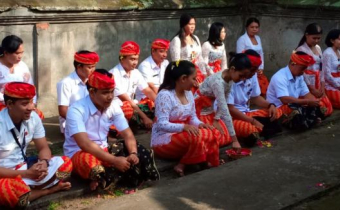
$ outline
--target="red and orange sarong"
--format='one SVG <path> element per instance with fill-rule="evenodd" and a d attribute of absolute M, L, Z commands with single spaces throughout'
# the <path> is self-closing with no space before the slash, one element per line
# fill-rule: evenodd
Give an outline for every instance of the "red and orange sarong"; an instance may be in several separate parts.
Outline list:
<path fill-rule="evenodd" d="M 31 191 L 29 186 L 27 186 L 20 176 L 15 177 L 17 178 L 1 178 L 0 181 L 0 206 L 5 206 L 13 208 L 18 207 L 22 207 L 27 206 L 28 202 L 28 198 L 30 191 Z"/>
<path fill-rule="evenodd" d="M 129 121 L 130 121 L 134 113 L 134 111 L 131 105 L 128 101 L 124 101 L 122 106 L 121 107 L 122 110 L 124 114 L 126 119 Z"/>
<path fill-rule="evenodd" d="M 241 120 L 233 120 L 234 127 L 237 137 L 242 138 L 246 138 L 250 136 L 251 134 L 256 133 L 261 133 L 262 131 L 262 129 L 256 127 L 252 124 L 249 122 L 248 122 Z M 269 113 L 267 109 L 262 109 L 260 110 L 259 110 L 251 112 L 246 112 L 245 114 L 249 117 L 269 117 Z M 282 110 L 278 109 L 277 110 L 277 118 L 279 118 L 283 115 Z"/>
<path fill-rule="evenodd" d="M 267 77 L 262 73 L 263 74 L 257 74 L 259 86 L 260 86 L 261 94 L 263 96 L 265 96 L 267 91 L 268 85 L 269 87 L 269 82 Z"/>
<path fill-rule="evenodd" d="M 326 107 L 327 109 L 325 116 L 330 116 L 332 114 L 333 110 L 332 104 L 328 98 L 326 93 L 326 95 L 321 98 L 320 99 L 320 103 L 321 107 Z M 314 75 L 315 79 L 315 83 L 314 86 L 317 90 L 318 89 L 321 87 L 320 76 L 320 71 L 307 70 L 306 69 L 304 73 L 308 75 Z M 328 91 L 324 91 L 326 92 Z M 340 104 L 340 101 L 339 102 Z"/>
<path fill-rule="evenodd" d="M 169 159 L 180 159 L 180 163 L 185 164 L 196 164 L 201 163 L 207 161 L 213 166 L 219 166 L 219 148 L 218 143 L 215 136 L 217 133 L 208 129 L 199 129 L 199 135 L 197 136 L 190 135 L 188 132 L 183 132 L 172 135 L 170 143 L 165 145 L 157 146 L 153 147 L 155 154 L 162 158 Z"/>
<path fill-rule="evenodd" d="M 71 159 L 74 166 L 73 171 L 81 177 L 81 178 L 86 179 L 96 180 L 96 176 L 100 173 L 106 172 L 103 166 L 103 165 L 107 165 L 101 161 L 91 154 L 83 151 L 79 151 L 75 153 Z M 107 152 L 108 152 L 107 148 L 103 150 Z"/>
<path fill-rule="evenodd" d="M 170 159 L 180 159 L 180 163 L 185 164 L 196 164 L 201 163 L 206 161 L 213 166 L 219 166 L 219 145 L 218 140 L 221 136 L 220 132 L 216 129 L 212 130 L 203 128 L 200 127 L 198 136 L 191 135 L 187 132 L 184 131 L 179 133 L 173 134 L 171 137 L 171 141 L 167 144 L 153 147 L 154 152 L 161 158 Z M 177 123 L 185 124 L 187 122 L 185 121 L 172 122 Z"/>
<path fill-rule="evenodd" d="M 13 208 L 18 207 L 23 207 L 28 205 L 28 202 L 29 194 L 31 191 L 30 187 L 26 185 L 26 183 L 22 180 L 21 176 L 17 176 L 16 178 L 0 178 L 0 206 L 5 206 Z M 63 180 L 69 178 L 71 174 L 73 168 L 72 164 L 71 159 L 65 156 L 60 157 L 64 160 L 64 162 L 58 169 L 56 173 L 56 178 L 59 180 Z M 20 166 L 16 167 L 20 169 Z"/>
<path fill-rule="evenodd" d="M 206 124 L 213 125 L 215 114 L 214 112 L 208 115 L 201 115 L 201 110 L 205 107 L 212 107 L 213 105 L 213 101 L 216 99 L 213 97 L 208 97 L 201 94 L 199 90 L 198 89 L 197 94 L 200 96 L 195 99 L 195 104 L 196 114 L 199 119 L 204 123 Z M 224 135 L 219 140 L 219 147 L 225 146 L 231 143 L 231 141 L 232 141 L 226 126 L 222 120 L 219 120 L 219 123 L 222 128 L 224 132 Z"/>

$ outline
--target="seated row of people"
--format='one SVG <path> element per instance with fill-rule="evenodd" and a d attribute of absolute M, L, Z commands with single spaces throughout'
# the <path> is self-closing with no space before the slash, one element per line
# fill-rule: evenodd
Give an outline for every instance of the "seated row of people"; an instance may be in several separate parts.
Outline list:
<path fill-rule="evenodd" d="M 115 81 L 112 74 L 102 69 L 98 69 L 90 74 L 85 85 L 89 94 L 85 97 L 75 102 L 68 108 L 66 118 L 64 153 L 63 157 L 52 156 L 45 137 L 45 131 L 41 120 L 34 111 L 33 98 L 35 94 L 35 87 L 31 84 L 20 82 L 11 82 L 6 84 L 4 88 L 4 99 L 7 106 L 0 113 L 0 205 L 14 208 L 25 207 L 31 201 L 43 196 L 62 190 L 67 190 L 71 188 L 71 184 L 68 180 L 72 171 L 82 178 L 91 180 L 90 187 L 93 191 L 99 186 L 105 189 L 119 185 L 123 185 L 128 188 L 127 193 L 132 192 L 144 182 L 159 180 L 160 176 L 155 164 L 153 151 L 144 147 L 137 142 L 118 103 L 114 100 Z M 108 143 L 107 138 L 109 129 L 113 124 L 119 132 L 123 140 Z M 38 151 L 38 156 L 26 156 L 27 145 L 33 141 Z"/>
<path fill-rule="evenodd" d="M 157 155 L 164 158 L 181 160 L 174 169 L 179 175 L 183 177 L 186 165 L 207 162 L 210 167 L 219 166 L 219 152 L 218 148 L 232 142 L 232 147 L 238 151 L 241 147 L 238 138 L 242 138 L 244 146 L 253 146 L 264 131 L 266 126 L 276 132 L 280 131 L 278 119 L 282 118 L 283 123 L 291 128 L 310 128 L 321 121 L 326 116 L 327 108 L 319 99 L 315 99 L 309 91 L 303 77 L 304 70 L 315 62 L 313 58 L 305 53 L 300 51 L 292 53 L 288 66 L 280 70 L 275 74 L 270 82 L 267 94 L 267 101 L 260 94 L 260 88 L 257 79 L 256 72 L 261 62 L 261 58 L 254 50 L 249 50 L 244 53 L 233 55 L 230 61 L 230 68 L 217 73 L 206 78 L 200 86 L 194 97 L 191 90 L 196 83 L 197 70 L 191 62 L 187 61 L 171 62 L 166 70 L 163 82 L 156 100 L 156 121 L 152 130 L 151 146 Z M 248 101 L 253 101 L 256 105 L 263 109 L 251 111 Z M 214 112 L 214 102 L 216 107 Z"/>
<path fill-rule="evenodd" d="M 139 45 L 132 41 L 123 42 L 119 54 L 119 59 L 120 63 L 108 71 L 115 76 L 116 86 L 114 95 L 114 99 L 121 107 L 127 120 L 130 120 L 134 115 L 143 123 L 146 128 L 152 128 L 152 119 L 144 113 L 141 109 L 145 104 L 149 110 L 154 109 L 154 103 L 159 85 L 162 83 L 165 69 L 168 64 L 166 59 L 169 46 L 169 41 L 161 39 L 157 39 L 152 42 L 151 49 L 151 55 L 141 63 L 138 71 L 137 67 L 140 51 Z M 94 70 L 96 65 L 99 60 L 99 56 L 94 52 L 84 51 L 80 51 L 74 54 L 74 63 L 75 71 L 65 78 L 60 81 L 57 85 L 58 104 L 61 128 L 61 132 L 64 133 L 66 114 L 69 106 L 76 101 L 88 95 L 85 83 L 88 77 Z"/>
<path fill-rule="evenodd" d="M 219 72 L 205 79 L 194 96 L 191 90 L 196 83 L 197 70 L 194 64 L 188 61 L 171 62 L 167 67 L 156 100 L 156 119 L 152 129 L 151 146 L 153 150 L 149 150 L 137 143 L 120 106 L 119 102 L 114 100 L 114 95 L 116 83 L 112 74 L 100 68 L 89 74 L 85 84 L 88 95 L 72 104 L 67 110 L 66 119 L 64 151 L 66 157 L 52 157 L 46 141 L 41 120 L 34 111 L 33 97 L 35 96 L 35 87 L 29 83 L 15 82 L 7 83 L 4 87 L 4 99 L 7 106 L 0 112 L 2 116 L 0 125 L 4 127 L 0 136 L 1 152 L 0 180 L 2 189 L 0 199 L 0 204 L 13 207 L 27 205 L 30 201 L 47 194 L 71 188 L 71 183 L 66 181 L 72 171 L 82 178 L 91 180 L 90 188 L 94 190 L 99 186 L 107 188 L 113 185 L 123 184 L 133 190 L 146 180 L 156 180 L 160 178 L 154 159 L 153 151 L 162 158 L 181 160 L 173 169 L 182 177 L 187 164 L 206 163 L 206 167 L 216 167 L 220 164 L 218 148 L 232 142 L 235 149 L 241 148 L 236 130 L 244 131 L 248 129 L 248 135 L 252 131 L 249 127 L 254 126 L 258 134 L 263 127 L 254 116 L 268 117 L 270 121 L 278 119 L 281 112 L 292 119 L 298 115 L 308 118 L 307 122 L 310 127 L 324 117 L 325 109 L 309 92 L 302 75 L 305 69 L 315 62 L 312 57 L 302 52 L 293 52 L 288 66 L 280 70 L 273 76 L 268 89 L 268 102 L 261 98 L 255 72 L 261 63 L 260 57 L 255 51 L 249 50 L 244 53 L 233 55 L 230 61 L 230 68 Z M 249 104 L 243 104 L 244 114 L 232 109 L 238 99 L 244 102 L 251 97 L 261 106 L 267 109 L 249 113 Z M 109 129 L 113 124 L 124 140 L 109 144 L 107 140 Z M 33 140 L 39 152 L 38 157 L 26 157 L 27 144 Z M 202 118 L 205 110 L 211 117 Z M 233 119 L 229 113 L 229 106 L 232 111 Z M 217 110 L 213 111 L 215 99 Z M 248 87 L 239 89 L 238 85 Z M 251 86 L 255 88 L 253 94 Z"/>

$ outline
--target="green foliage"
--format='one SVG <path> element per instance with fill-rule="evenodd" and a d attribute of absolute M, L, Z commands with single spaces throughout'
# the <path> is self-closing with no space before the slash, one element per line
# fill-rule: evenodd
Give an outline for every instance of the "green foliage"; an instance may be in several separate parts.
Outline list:
<path fill-rule="evenodd" d="M 60 205 L 60 203 L 58 202 L 51 202 L 48 207 L 47 210 L 56 210 Z"/>

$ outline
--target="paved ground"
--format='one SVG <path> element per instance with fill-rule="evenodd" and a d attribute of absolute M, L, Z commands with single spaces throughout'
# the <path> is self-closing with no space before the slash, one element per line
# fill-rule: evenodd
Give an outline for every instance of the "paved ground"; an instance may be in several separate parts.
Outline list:
<path fill-rule="evenodd" d="M 221 167 L 195 173 L 179 179 L 163 179 L 155 186 L 140 191 L 133 195 L 119 197 L 114 199 L 97 200 L 93 202 L 88 199 L 72 199 L 88 193 L 87 184 L 81 183 L 77 179 L 73 180 L 73 190 L 66 192 L 60 193 L 40 199 L 32 203 L 30 209 L 35 209 L 41 206 L 45 206 L 49 203 L 71 199 L 69 203 L 82 203 L 81 207 L 86 207 L 90 209 L 102 209 L 115 207 L 115 209 L 230 209 L 249 209 L 253 210 L 260 209 L 309 209 L 302 204 L 311 201 L 340 186 L 339 150 L 340 146 L 340 123 L 336 123 L 340 118 L 340 112 L 336 112 L 333 116 L 326 121 L 320 128 L 301 133 L 284 132 L 282 136 L 274 138 L 274 148 L 254 148 L 253 156 L 235 161 L 229 162 Z M 63 138 L 58 132 L 55 120 L 46 119 L 45 124 L 47 128 L 47 133 L 50 137 L 51 147 L 56 151 L 60 150 Z M 175 163 L 157 159 L 157 163 L 164 176 Z M 147 146 L 150 138 L 149 133 L 138 134 L 137 139 Z M 56 209 L 74 209 L 74 205 L 61 205 Z"/>
<path fill-rule="evenodd" d="M 246 158 L 231 162 L 218 168 L 202 171 L 183 178 L 161 182 L 155 187 L 143 190 L 135 194 L 105 201 L 96 205 L 95 209 L 105 209 L 114 207 L 116 209 L 204 209 L 258 210 L 291 209 L 300 202 L 316 194 L 340 185 L 340 138 L 339 124 L 334 124 L 300 134 L 288 134 L 275 139 L 276 145 L 272 148 L 255 148 L 252 157 Z M 340 209 L 339 204 L 332 209 Z"/>

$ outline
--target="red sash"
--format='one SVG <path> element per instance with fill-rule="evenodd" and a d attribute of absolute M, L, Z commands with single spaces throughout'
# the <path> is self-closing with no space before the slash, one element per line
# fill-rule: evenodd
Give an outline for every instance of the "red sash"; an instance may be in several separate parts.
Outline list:
<path fill-rule="evenodd" d="M 212 70 L 216 73 L 220 71 L 221 69 L 221 63 L 222 61 L 218 59 L 218 60 L 215 61 L 208 64 L 209 66 L 214 67 L 214 70 Z"/>
<path fill-rule="evenodd" d="M 320 87 L 320 71 L 306 70 L 303 72 L 308 75 L 314 75 L 315 77 L 315 84 L 314 84 L 316 89 L 319 89 Z"/>

